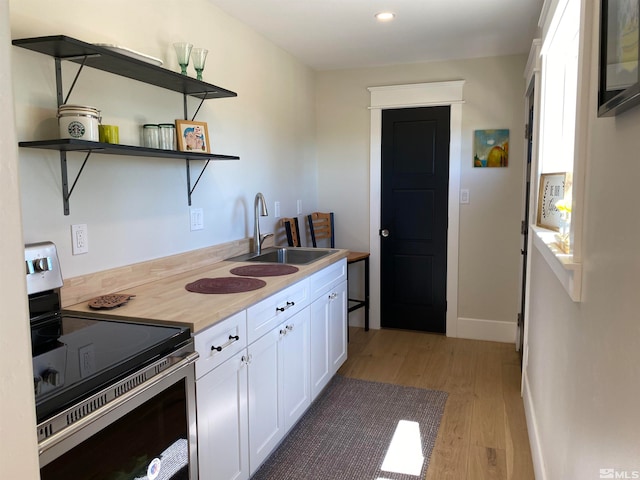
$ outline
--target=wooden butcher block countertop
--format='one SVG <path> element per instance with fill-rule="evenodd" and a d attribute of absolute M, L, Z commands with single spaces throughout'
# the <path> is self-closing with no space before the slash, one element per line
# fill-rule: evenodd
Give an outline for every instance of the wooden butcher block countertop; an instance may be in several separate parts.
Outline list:
<path fill-rule="evenodd" d="M 92 310 L 86 301 L 67 306 L 65 310 L 97 313 L 120 319 L 171 324 L 189 327 L 193 333 L 197 333 L 218 322 L 293 284 L 347 256 L 348 250 L 337 250 L 336 252 L 307 265 L 296 265 L 298 272 L 281 276 L 257 277 L 267 283 L 264 287 L 249 292 L 217 294 L 206 294 L 190 292 L 185 289 L 185 285 L 203 278 L 235 277 L 229 271 L 235 267 L 259 264 L 247 262 L 220 261 L 204 267 L 169 276 L 124 290 L 105 292 L 134 295 L 129 302 L 117 308 L 106 310 Z"/>

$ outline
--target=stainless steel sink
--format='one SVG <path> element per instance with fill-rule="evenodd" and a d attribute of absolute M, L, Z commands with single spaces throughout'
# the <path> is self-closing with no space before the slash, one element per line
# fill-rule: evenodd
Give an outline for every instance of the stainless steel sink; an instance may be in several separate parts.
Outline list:
<path fill-rule="evenodd" d="M 257 262 L 282 264 L 303 265 L 312 263 L 326 256 L 338 252 L 334 249 L 323 249 L 319 248 L 307 249 L 296 247 L 278 247 L 265 249 L 260 255 L 250 253 L 226 259 L 230 261 L 249 262 Z"/>

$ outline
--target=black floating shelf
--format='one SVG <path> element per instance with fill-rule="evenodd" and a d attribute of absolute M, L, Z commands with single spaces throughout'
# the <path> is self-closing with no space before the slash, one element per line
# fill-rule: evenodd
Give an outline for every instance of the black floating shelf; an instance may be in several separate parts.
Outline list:
<path fill-rule="evenodd" d="M 94 68 L 201 99 L 236 97 L 237 93 L 181 74 L 111 50 L 107 48 L 88 43 L 63 35 L 18 39 L 12 41 L 13 45 L 65 60 L 67 60 Z"/>
<path fill-rule="evenodd" d="M 70 152 L 90 152 L 100 154 L 148 157 L 197 160 L 239 160 L 239 156 L 234 156 L 211 153 L 202 153 L 186 151 L 167 150 L 127 145 L 105 143 L 74 139 L 56 139 L 50 140 L 19 142 L 19 147 L 30 148 L 34 148 Z"/>

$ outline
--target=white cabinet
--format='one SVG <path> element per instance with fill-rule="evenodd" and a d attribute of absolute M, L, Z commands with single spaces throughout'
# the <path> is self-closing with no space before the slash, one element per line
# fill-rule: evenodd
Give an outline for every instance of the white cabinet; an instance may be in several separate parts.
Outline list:
<path fill-rule="evenodd" d="M 248 342 L 250 344 L 279 325 L 285 320 L 309 305 L 309 284 L 307 279 L 292 285 L 257 303 L 247 309 L 247 320 Z"/>
<path fill-rule="evenodd" d="M 245 480 L 249 478 L 248 418 L 247 403 L 247 378 L 246 353 L 240 352 L 201 378 L 196 383 L 199 478 L 210 480 Z"/>
<path fill-rule="evenodd" d="M 196 364 L 196 391 L 198 434 L 199 478 L 207 480 L 247 480 L 269 456 L 347 358 L 347 314 L 346 259 L 333 264 L 195 335 L 195 346 L 200 356 Z"/>
<path fill-rule="evenodd" d="M 310 365 L 310 309 L 307 308 L 283 323 L 284 335 L 281 339 L 282 345 L 282 361 L 281 365 L 283 386 L 283 400 L 285 427 L 287 431 L 297 422 L 311 404 Z"/>
<path fill-rule="evenodd" d="M 347 323 L 348 317 L 348 313 L 347 282 L 345 281 L 334 288 L 329 295 L 329 313 L 330 317 L 329 324 L 329 350 L 331 369 L 331 376 L 333 376 L 347 359 L 348 349 L 348 327 Z"/>
<path fill-rule="evenodd" d="M 250 474 L 253 474 L 284 436 L 284 421 L 280 389 L 281 384 L 279 362 L 281 345 L 279 328 L 275 328 L 249 346 L 248 387 L 249 411 L 250 423 L 249 428 Z"/>
<path fill-rule="evenodd" d="M 249 346 L 248 384 L 249 402 L 250 473 L 253 474 L 280 442 L 286 433 L 304 413 L 310 404 L 309 357 L 309 308 L 307 307 L 266 334 Z"/>
<path fill-rule="evenodd" d="M 311 339 L 310 351 L 311 359 L 310 367 L 311 371 L 311 387 L 312 401 L 320 393 L 347 358 L 347 310 L 348 306 L 347 291 L 347 269 L 346 258 L 323 269 L 309 277 L 309 288 L 312 301 L 310 333 Z"/>
<path fill-rule="evenodd" d="M 313 302 L 310 309 L 311 317 L 311 337 L 312 341 L 310 346 L 311 364 L 311 394 L 313 400 L 320 393 L 347 358 L 347 282 L 343 281 L 335 285 Z"/>
<path fill-rule="evenodd" d="M 248 411 L 247 406 L 247 359 L 246 312 L 242 311 L 197 334 L 194 339 L 196 349 L 200 355 L 196 363 L 196 394 L 199 478 L 210 480 L 245 480 L 249 478 Z"/>

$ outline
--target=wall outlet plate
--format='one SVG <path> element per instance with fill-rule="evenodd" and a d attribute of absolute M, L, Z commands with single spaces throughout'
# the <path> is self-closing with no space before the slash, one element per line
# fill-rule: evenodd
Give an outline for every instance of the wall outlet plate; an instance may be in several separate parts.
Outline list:
<path fill-rule="evenodd" d="M 88 253 L 88 231 L 87 224 L 76 224 L 71 226 L 72 240 L 72 254 L 76 255 Z"/>
<path fill-rule="evenodd" d="M 202 230 L 204 227 L 203 212 L 203 208 L 190 208 L 190 231 Z"/>

